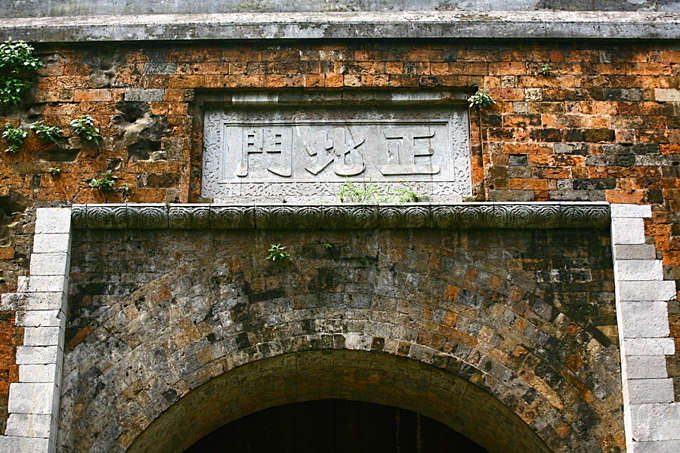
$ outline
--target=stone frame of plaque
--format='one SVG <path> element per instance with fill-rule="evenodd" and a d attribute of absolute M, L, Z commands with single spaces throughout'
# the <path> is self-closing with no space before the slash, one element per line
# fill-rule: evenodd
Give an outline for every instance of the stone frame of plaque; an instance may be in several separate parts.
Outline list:
<path fill-rule="evenodd" d="M 349 183 L 360 190 L 369 188 L 381 194 L 368 202 L 396 202 L 404 191 L 419 194 L 425 202 L 460 202 L 463 197 L 472 196 L 469 112 L 463 91 L 431 91 L 427 92 L 361 92 L 227 93 L 204 102 L 204 152 L 201 196 L 219 203 L 338 203 L 340 191 Z"/>

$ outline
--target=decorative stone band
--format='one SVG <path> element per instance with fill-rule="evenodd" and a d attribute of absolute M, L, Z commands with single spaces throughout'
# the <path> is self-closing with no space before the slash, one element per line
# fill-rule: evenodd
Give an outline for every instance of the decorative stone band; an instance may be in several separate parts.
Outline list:
<path fill-rule="evenodd" d="M 378 228 L 429 228 L 452 229 L 489 228 L 602 228 L 610 225 L 610 208 L 608 203 L 560 203 L 481 203 L 441 204 L 355 205 L 344 204 L 330 205 L 251 205 L 247 206 L 204 204 L 98 204 L 74 205 L 72 209 L 73 227 L 77 229 L 195 229 L 199 228 L 222 229 L 355 229 Z"/>
<path fill-rule="evenodd" d="M 511 38 L 602 39 L 678 39 L 678 13 L 660 12 L 544 11 L 428 11 L 374 12 L 364 11 L 359 14 L 355 12 L 303 12 L 259 13 L 110 15 L 101 16 L 13 18 L 6 14 L 0 22 L 0 38 L 36 42 L 143 41 L 167 40 L 172 41 L 193 41 L 223 39 L 344 39 L 409 38 L 486 38 L 507 39 Z"/>

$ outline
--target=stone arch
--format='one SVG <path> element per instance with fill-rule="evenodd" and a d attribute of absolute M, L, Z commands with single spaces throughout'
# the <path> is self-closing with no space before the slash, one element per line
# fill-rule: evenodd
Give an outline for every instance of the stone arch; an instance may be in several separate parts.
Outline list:
<path fill-rule="evenodd" d="M 411 359 L 375 352 L 343 350 L 324 350 L 282 355 L 249 363 L 213 379 L 187 394 L 144 430 L 128 450 L 129 453 L 181 453 L 204 435 L 229 422 L 258 411 L 277 405 L 333 398 L 376 403 L 404 408 L 440 421 L 483 446 L 491 453 L 545 453 L 550 450 L 531 429 L 499 401 L 478 387 L 450 373 Z"/>
<path fill-rule="evenodd" d="M 141 434 L 167 415 L 181 401 L 205 386 L 259 367 L 271 374 L 270 366 L 293 358 L 358 353 L 387 358 L 374 361 L 419 367 L 424 376 L 447 376 L 449 386 L 466 385 L 466 392 L 483 392 L 506 420 L 522 420 L 541 440 L 521 451 L 585 452 L 616 451 L 614 435 L 621 432 L 618 348 L 591 326 L 587 317 L 575 320 L 566 301 L 566 294 L 544 277 L 558 275 L 558 271 L 511 269 L 516 257 L 569 254 L 578 248 L 562 245 L 578 237 L 580 251 L 602 246 L 603 231 L 511 231 L 499 236 L 492 230 L 454 232 L 425 230 L 339 231 L 294 232 L 232 231 L 228 235 L 215 231 L 185 232 L 176 231 L 86 232 L 74 245 L 71 326 L 65 363 L 61 413 L 60 450 L 70 452 L 127 451 Z M 414 407 L 415 411 L 444 422 L 484 446 L 495 448 L 470 426 L 432 408 Z M 252 250 L 265 250 L 272 241 L 286 243 L 296 259 L 278 266 L 252 254 Z M 92 241 L 124 245 L 124 261 L 116 262 L 109 249 L 105 259 L 92 259 Z M 84 299 L 100 297 L 101 306 L 87 308 L 96 314 L 87 325 L 76 314 Z M 145 267 L 153 254 L 157 273 L 143 278 L 135 274 L 135 253 Z M 279 401 L 262 402 L 267 395 L 253 395 L 253 411 Z M 101 297 L 85 294 L 101 278 Z M 413 406 L 403 394 L 397 398 L 406 410 Z M 429 392 L 428 386 L 419 381 L 420 399 Z M 323 392 L 334 393 L 338 387 L 329 384 Z M 370 398 L 359 394 L 348 394 L 347 399 Z M 539 243 L 551 250 L 533 250 Z M 230 417 L 205 423 L 212 426 Z M 598 270 L 606 281 L 607 268 Z M 596 261 L 586 263 L 596 272 Z M 371 367 L 355 368 L 361 374 Z"/>

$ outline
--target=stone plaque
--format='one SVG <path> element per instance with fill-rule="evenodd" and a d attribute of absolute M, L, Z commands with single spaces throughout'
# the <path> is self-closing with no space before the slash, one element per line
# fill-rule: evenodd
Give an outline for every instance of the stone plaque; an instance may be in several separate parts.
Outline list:
<path fill-rule="evenodd" d="M 224 202 L 264 201 L 269 202 L 311 202 L 336 201 L 342 185 L 348 179 L 357 184 L 371 184 L 387 189 L 408 187 L 434 201 L 460 201 L 461 196 L 471 195 L 471 178 L 467 108 L 455 106 L 438 107 L 334 108 L 307 107 L 294 109 L 254 108 L 215 109 L 206 111 L 203 195 Z"/>

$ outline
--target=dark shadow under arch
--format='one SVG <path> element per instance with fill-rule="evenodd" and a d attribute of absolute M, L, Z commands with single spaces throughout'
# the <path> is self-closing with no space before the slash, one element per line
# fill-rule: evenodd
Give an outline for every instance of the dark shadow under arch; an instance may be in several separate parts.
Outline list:
<path fill-rule="evenodd" d="M 131 453 L 181 453 L 205 435 L 228 423 L 253 413 L 284 404 L 327 399 L 339 399 L 374 403 L 402 408 L 439 421 L 485 448 L 491 453 L 547 453 L 551 450 L 541 441 L 534 431 L 501 402 L 475 385 L 447 372 L 414 360 L 376 352 L 341 350 L 325 350 L 282 355 L 252 362 L 234 369 L 212 380 L 183 396 L 144 430 L 127 451 Z"/>
<path fill-rule="evenodd" d="M 229 423 L 205 436 L 183 453 L 223 453 L 227 451 L 242 452 L 246 451 L 262 453 L 417 453 L 488 453 L 485 449 L 440 422 L 404 409 L 372 403 L 335 399 L 326 399 L 278 406 L 254 413 Z"/>

